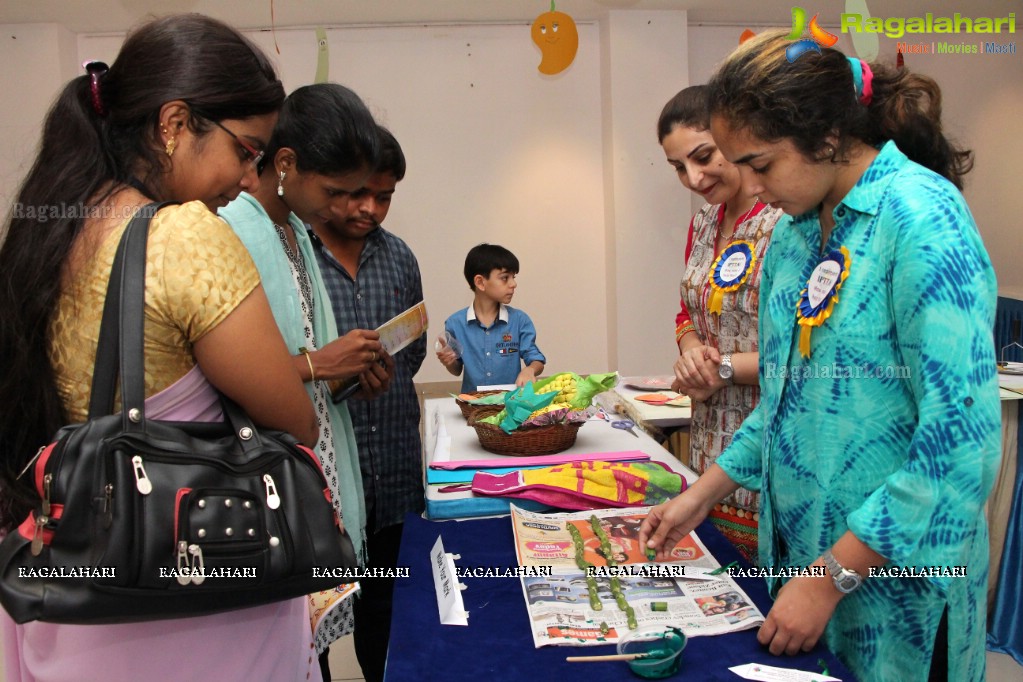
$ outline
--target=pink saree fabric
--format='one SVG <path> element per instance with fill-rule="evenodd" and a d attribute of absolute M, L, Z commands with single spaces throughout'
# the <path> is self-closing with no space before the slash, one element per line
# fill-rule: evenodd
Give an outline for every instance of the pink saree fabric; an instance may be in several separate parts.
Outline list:
<path fill-rule="evenodd" d="M 312 641 L 306 596 L 277 603 L 207 616 L 117 625 L 63 625 L 35 622 L 17 625 L 0 609 L 0 635 L 7 682 L 180 682 L 184 680 L 205 680 L 259 682 L 280 682 L 319 679 L 320 673 Z M 196 366 L 176 383 L 146 400 L 148 418 L 179 421 L 219 421 L 222 417 L 216 392 Z"/>

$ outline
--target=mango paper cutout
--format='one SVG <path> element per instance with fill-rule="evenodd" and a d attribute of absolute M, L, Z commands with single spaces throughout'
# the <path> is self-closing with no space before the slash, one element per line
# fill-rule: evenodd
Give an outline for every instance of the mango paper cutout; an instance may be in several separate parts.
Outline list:
<path fill-rule="evenodd" d="M 531 38 L 541 51 L 542 59 L 537 70 L 546 75 L 554 75 L 568 68 L 575 58 L 578 48 L 578 32 L 575 22 L 569 15 L 554 10 L 555 2 L 551 0 L 551 11 L 542 14 L 536 18 L 531 27 Z"/>

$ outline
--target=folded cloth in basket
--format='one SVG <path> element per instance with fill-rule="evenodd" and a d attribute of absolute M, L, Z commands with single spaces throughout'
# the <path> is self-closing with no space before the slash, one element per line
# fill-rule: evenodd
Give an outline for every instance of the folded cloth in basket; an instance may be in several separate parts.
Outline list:
<path fill-rule="evenodd" d="M 498 475 L 480 471 L 473 476 L 472 489 L 474 494 L 529 499 L 567 510 L 589 510 L 598 508 L 640 506 L 659 504 L 682 492 L 686 487 L 685 478 L 657 462 L 627 462 L 585 461 L 574 462 L 536 469 L 524 469 Z"/>

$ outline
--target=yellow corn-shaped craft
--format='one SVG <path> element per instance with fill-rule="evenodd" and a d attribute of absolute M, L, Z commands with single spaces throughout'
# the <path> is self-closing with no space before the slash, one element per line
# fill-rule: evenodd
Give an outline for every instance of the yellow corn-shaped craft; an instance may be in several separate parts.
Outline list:
<path fill-rule="evenodd" d="M 571 401 L 575 398 L 577 391 L 577 382 L 578 376 L 571 372 L 566 372 L 551 376 L 544 385 L 536 390 L 536 394 L 540 395 L 553 392 L 557 393 L 555 399 L 547 406 L 533 413 L 530 417 L 531 418 L 553 411 L 572 407 Z"/>

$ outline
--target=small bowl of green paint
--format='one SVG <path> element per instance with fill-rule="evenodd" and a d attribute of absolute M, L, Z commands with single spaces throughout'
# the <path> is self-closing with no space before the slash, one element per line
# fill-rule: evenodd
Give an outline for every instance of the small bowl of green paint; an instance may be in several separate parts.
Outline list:
<path fill-rule="evenodd" d="M 638 656 L 627 662 L 633 673 L 644 679 L 662 679 L 676 674 L 680 670 L 682 659 L 681 655 L 688 639 L 680 628 L 669 626 L 654 626 L 634 630 L 618 641 L 617 650 L 619 654 Z"/>

